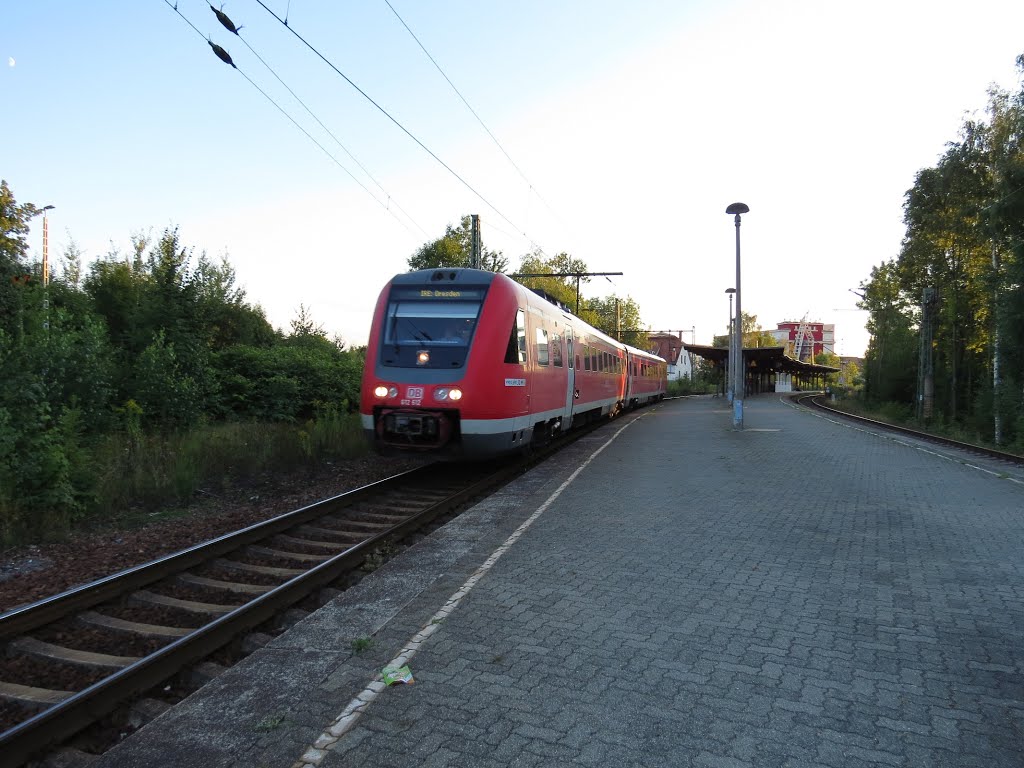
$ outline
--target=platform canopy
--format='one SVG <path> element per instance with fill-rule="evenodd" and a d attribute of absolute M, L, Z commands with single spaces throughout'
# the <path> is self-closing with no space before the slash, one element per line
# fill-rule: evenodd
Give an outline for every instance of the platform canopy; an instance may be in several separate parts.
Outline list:
<path fill-rule="evenodd" d="M 785 355 L 785 346 L 763 347 L 746 348 L 742 350 L 744 364 L 753 371 L 763 371 L 770 370 L 798 375 L 806 375 L 838 373 L 840 368 L 803 362 Z M 719 347 L 683 344 L 685 350 L 721 365 L 726 365 L 729 351 L 727 347 Z"/>

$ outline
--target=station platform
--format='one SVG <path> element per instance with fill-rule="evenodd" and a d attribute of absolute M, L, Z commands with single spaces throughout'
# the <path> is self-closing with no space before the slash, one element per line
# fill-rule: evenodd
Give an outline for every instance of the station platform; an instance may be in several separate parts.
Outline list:
<path fill-rule="evenodd" d="M 668 400 L 610 423 L 449 523 L 96 760 L 100 768 L 152 767 L 457 766 L 789 766 L 1021 766 L 1024 755 L 1024 476 L 904 440 L 881 436 L 800 410 L 776 394 L 746 399 L 744 431 L 731 430 L 731 408 L 721 397 Z M 414 683 L 383 686 L 379 672 L 394 663 L 409 666 Z"/>

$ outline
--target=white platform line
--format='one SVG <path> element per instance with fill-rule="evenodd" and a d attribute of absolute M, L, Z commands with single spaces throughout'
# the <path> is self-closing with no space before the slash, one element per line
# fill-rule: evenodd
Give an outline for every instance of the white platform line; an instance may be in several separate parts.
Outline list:
<path fill-rule="evenodd" d="M 807 413 L 836 425 L 888 440 L 903 446 L 964 466 L 1019 485 L 1024 485 L 1024 481 L 1008 475 L 973 464 L 962 458 L 948 456 L 907 441 L 895 435 L 858 426 L 834 417 L 804 408 L 780 398 L 780 400 L 796 410 Z"/>
<path fill-rule="evenodd" d="M 385 666 L 400 667 L 409 663 L 415 656 L 420 647 L 441 625 L 477 583 L 551 505 L 588 465 L 626 429 L 646 413 L 621 426 L 610 438 L 590 455 L 494 552 L 460 587 L 417 633 L 406 642 L 401 652 Z M 324 759 L 346 733 L 354 727 L 362 713 L 387 687 L 378 674 L 357 696 L 352 699 L 331 724 L 306 750 L 291 768 L 318 768 Z"/>

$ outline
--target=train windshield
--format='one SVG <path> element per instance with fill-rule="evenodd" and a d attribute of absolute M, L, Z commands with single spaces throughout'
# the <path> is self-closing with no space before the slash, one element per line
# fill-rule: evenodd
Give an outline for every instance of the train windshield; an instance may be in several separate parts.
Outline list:
<path fill-rule="evenodd" d="M 467 347 L 476 325 L 481 306 L 480 302 L 462 301 L 430 302 L 426 301 L 395 301 L 389 305 L 384 343 L 399 346 L 409 345 L 422 346 Z"/>

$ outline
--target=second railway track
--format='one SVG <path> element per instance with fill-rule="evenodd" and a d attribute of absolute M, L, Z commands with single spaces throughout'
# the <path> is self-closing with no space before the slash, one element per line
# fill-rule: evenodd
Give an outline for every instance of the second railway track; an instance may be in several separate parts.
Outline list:
<path fill-rule="evenodd" d="M 1006 452 L 984 446 L 968 443 L 905 427 L 899 426 L 857 415 L 826 405 L 822 400 L 824 396 L 819 393 L 806 393 L 801 395 L 794 396 L 793 400 L 803 406 L 872 428 L 900 434 L 919 440 L 960 450 L 1020 467 L 1024 467 L 1024 456 Z"/>
<path fill-rule="evenodd" d="M 404 538 L 492 490 L 523 470 L 521 466 L 431 464 L 314 504 L 0 615 L 0 639 L 5 651 L 0 663 L 0 749 L 6 765 L 17 765 L 90 726 L 125 703 L 168 680 L 326 587 L 336 584 Z"/>

